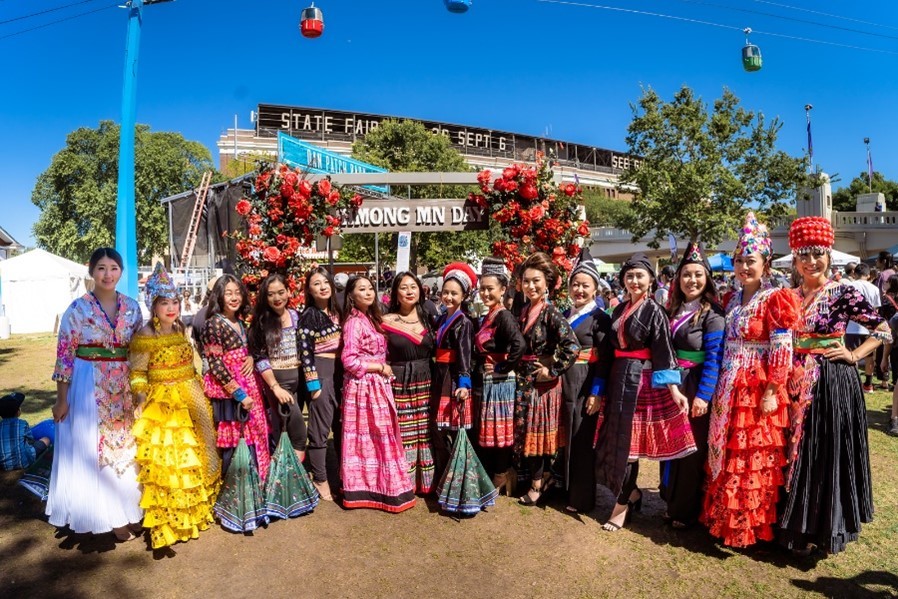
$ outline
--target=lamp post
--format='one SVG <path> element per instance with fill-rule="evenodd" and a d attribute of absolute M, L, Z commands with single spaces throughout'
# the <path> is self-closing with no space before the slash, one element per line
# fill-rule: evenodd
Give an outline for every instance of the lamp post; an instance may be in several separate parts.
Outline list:
<path fill-rule="evenodd" d="M 172 0 L 130 0 L 128 4 L 129 17 L 123 83 L 122 110 L 118 172 L 116 221 L 115 244 L 117 251 L 122 255 L 124 262 L 124 270 L 118 286 L 120 291 L 132 297 L 136 297 L 138 292 L 137 253 L 136 242 L 135 170 L 136 81 L 142 20 L 141 11 L 144 5 L 166 2 Z"/>

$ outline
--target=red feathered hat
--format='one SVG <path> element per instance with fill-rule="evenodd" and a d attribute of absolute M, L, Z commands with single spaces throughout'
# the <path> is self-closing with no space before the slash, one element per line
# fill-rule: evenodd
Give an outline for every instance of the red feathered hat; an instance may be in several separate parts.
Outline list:
<path fill-rule="evenodd" d="M 477 276 L 474 270 L 468 264 L 459 262 L 455 262 L 448 265 L 444 268 L 443 275 L 444 282 L 451 279 L 455 280 L 460 284 L 465 295 L 466 295 L 477 285 Z"/>
<path fill-rule="evenodd" d="M 793 253 L 800 254 L 808 253 L 815 250 L 830 250 L 834 243 L 834 231 L 829 219 L 822 217 L 801 217 L 792 222 L 789 232 L 789 245 Z"/>

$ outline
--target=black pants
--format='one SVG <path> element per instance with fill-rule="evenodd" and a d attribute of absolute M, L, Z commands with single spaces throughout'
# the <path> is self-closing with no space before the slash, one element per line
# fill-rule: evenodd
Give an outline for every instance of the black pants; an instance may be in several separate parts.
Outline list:
<path fill-rule="evenodd" d="M 637 482 L 639 471 L 639 460 L 636 461 L 628 462 L 625 472 L 625 475 L 622 489 L 620 494 L 617 499 L 617 503 L 620 505 L 626 505 L 630 500 L 631 493 L 637 488 Z"/>
<path fill-rule="evenodd" d="M 478 447 L 478 455 L 484 468 L 491 477 L 498 475 L 505 474 L 510 467 L 512 462 L 512 447 Z"/>
<path fill-rule="evenodd" d="M 281 370 L 273 369 L 272 371 L 279 385 L 293 396 L 294 402 L 290 404 L 282 404 L 290 408 L 286 426 L 286 431 L 295 451 L 305 451 L 307 442 L 307 429 L 298 393 L 300 381 L 298 368 Z M 280 411 L 282 405 L 271 390 L 266 387 L 266 396 L 268 400 L 271 414 L 272 432 L 276 440 L 279 438 L 284 426 L 283 420 Z"/>
<path fill-rule="evenodd" d="M 321 386 L 321 393 L 317 399 L 308 398 L 309 414 L 309 423 L 308 436 L 309 440 L 308 453 L 310 468 L 315 482 L 322 483 L 327 481 L 327 473 L 326 464 L 328 439 L 332 431 L 338 457 L 340 453 L 341 419 L 341 410 L 337 389 L 339 389 L 339 380 L 335 382 L 335 359 L 316 357 L 316 368 Z"/>

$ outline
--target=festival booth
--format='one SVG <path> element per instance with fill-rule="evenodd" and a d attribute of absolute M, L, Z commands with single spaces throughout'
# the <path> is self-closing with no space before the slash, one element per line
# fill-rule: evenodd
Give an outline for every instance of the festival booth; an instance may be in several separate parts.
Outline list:
<path fill-rule="evenodd" d="M 65 311 L 72 301 L 86 292 L 89 276 L 87 267 L 40 249 L 34 249 L 22 255 L 0 262 L 0 300 L 10 324 L 11 332 L 17 334 L 54 332 L 58 318 Z"/>
<path fill-rule="evenodd" d="M 857 263 L 861 262 L 861 258 L 833 249 L 831 252 L 831 265 L 842 267 L 847 265 L 850 263 Z M 792 254 L 788 254 L 773 261 L 772 266 L 775 268 L 792 268 Z"/>

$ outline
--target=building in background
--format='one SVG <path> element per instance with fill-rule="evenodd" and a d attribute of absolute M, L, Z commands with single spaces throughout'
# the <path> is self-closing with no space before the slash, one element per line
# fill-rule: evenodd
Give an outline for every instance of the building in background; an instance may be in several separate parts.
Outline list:
<path fill-rule="evenodd" d="M 538 152 L 557 157 L 556 173 L 565 181 L 577 182 L 584 187 L 602 190 L 607 197 L 619 198 L 618 175 L 637 160 L 626 153 L 543 137 L 418 119 L 407 119 L 419 122 L 434 133 L 444 135 L 472 167 L 479 169 L 501 169 L 514 163 L 533 163 Z M 261 104 L 253 114 L 255 129 L 228 129 L 218 138 L 219 168 L 224 171 L 233 160 L 250 160 L 261 155 L 277 156 L 277 133 L 283 133 L 340 154 L 350 155 L 353 143 L 375 129 L 386 119 L 406 120 L 405 117 L 303 107 Z"/>
<path fill-rule="evenodd" d="M 7 231 L 0 227 L 0 260 L 5 260 L 12 257 L 17 254 L 22 253 L 26 247 L 18 243 Z"/>

